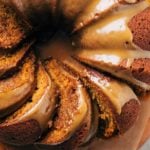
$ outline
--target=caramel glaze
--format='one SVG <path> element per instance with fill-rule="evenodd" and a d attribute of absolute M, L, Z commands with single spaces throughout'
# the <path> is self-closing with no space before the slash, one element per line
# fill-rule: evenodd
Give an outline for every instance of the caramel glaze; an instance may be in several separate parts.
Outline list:
<path fill-rule="evenodd" d="M 73 43 L 77 46 L 79 46 L 85 48 L 96 49 L 94 48 L 111 49 L 115 49 L 117 48 L 122 50 L 123 49 L 137 49 L 137 48 L 132 41 L 133 39 L 132 34 L 129 28 L 128 27 L 128 23 L 131 18 L 135 15 L 143 10 L 149 6 L 149 3 L 145 1 L 141 1 L 136 4 L 132 5 L 121 5 L 116 9 L 113 10 L 113 12 L 109 13 L 103 18 L 97 21 L 96 23 L 92 24 L 84 29 L 76 35 L 74 37 L 75 39 Z"/>
<path fill-rule="evenodd" d="M 74 29 L 73 32 L 75 32 L 81 29 L 89 24 L 94 21 L 99 19 L 105 15 L 106 14 L 110 12 L 114 8 L 118 6 L 119 2 L 118 0 L 93 0 L 88 3 L 90 4 L 86 6 L 84 10 L 80 13 L 75 21 L 74 25 Z"/>
<path fill-rule="evenodd" d="M 101 49 L 93 50 L 83 49 L 85 50 L 81 50 L 77 51 L 77 56 L 80 61 L 88 64 L 101 70 L 111 73 L 111 74 L 129 82 L 132 84 L 142 88 L 144 90 L 150 90 L 150 85 L 147 83 L 143 81 L 142 81 L 134 76 L 132 71 L 131 68 L 131 67 L 135 60 L 145 59 L 145 63 L 147 60 L 149 63 L 150 59 L 150 54 L 148 51 L 136 50 L 126 50 L 125 52 L 119 49 L 111 49 L 105 50 Z M 125 62 L 127 63 L 123 66 L 124 68 L 125 69 L 121 69 L 121 65 L 124 61 Z"/>

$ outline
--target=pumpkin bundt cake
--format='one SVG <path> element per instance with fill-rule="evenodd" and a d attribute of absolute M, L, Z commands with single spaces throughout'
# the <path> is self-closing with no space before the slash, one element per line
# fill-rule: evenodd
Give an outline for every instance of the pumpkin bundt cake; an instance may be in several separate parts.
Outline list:
<path fill-rule="evenodd" d="M 86 146 L 96 138 L 102 138 L 107 140 L 111 137 L 123 134 L 132 127 L 138 118 L 140 110 L 140 105 L 139 96 L 143 95 L 150 92 L 150 16 L 150 2 L 147 0 L 86 0 L 82 1 L 78 0 L 29 0 L 0 0 L 0 101 L 0 142 L 11 145 L 21 146 L 31 144 L 38 149 L 61 149 L 71 150 Z M 59 42 L 53 37 L 59 36 Z M 64 45 L 69 45 L 69 50 Z M 54 42 L 57 46 L 51 46 Z M 43 60 L 43 56 L 48 59 Z M 60 36 L 61 33 L 66 36 Z"/>

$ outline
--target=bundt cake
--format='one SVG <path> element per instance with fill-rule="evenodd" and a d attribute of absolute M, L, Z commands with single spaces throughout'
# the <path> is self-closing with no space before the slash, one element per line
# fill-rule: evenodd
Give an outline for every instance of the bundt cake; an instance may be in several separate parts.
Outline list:
<path fill-rule="evenodd" d="M 139 96 L 143 95 L 150 92 L 150 16 L 150 2 L 147 0 L 86 0 L 82 1 L 78 0 L 29 0 L 0 0 L 0 98 L 0 143 L 11 145 L 20 146 L 31 144 L 38 149 L 61 149 L 71 150 L 86 146 L 96 138 L 102 138 L 107 140 L 111 137 L 123 134 L 132 127 L 138 118 L 140 110 L 140 105 Z M 59 37 L 59 43 L 55 37 Z"/>

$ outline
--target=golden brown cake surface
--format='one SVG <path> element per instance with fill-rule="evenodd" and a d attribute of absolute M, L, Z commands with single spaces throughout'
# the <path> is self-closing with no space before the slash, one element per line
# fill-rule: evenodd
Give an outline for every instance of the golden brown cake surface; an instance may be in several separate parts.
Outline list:
<path fill-rule="evenodd" d="M 20 42 L 21 41 L 26 38 L 29 33 L 29 32 L 31 29 L 31 28 L 27 22 L 23 20 L 23 18 L 17 14 L 17 12 L 10 6 L 4 2 L 0 1 L 0 34 L 1 32 L 0 41 L 0 48 L 3 49 L 11 49 L 17 46 Z"/>

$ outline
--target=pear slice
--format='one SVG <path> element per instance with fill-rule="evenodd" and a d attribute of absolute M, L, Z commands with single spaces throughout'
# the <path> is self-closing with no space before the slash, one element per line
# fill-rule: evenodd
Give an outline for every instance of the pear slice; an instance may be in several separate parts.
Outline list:
<path fill-rule="evenodd" d="M 37 140 L 41 135 L 48 127 L 48 123 L 52 118 L 53 113 L 55 109 L 56 105 L 57 90 L 55 85 L 51 80 L 49 76 L 41 64 L 40 63 L 38 68 L 37 75 L 37 88 L 32 96 L 26 104 L 24 105 L 13 114 L 9 117 L 1 124 L 0 125 L 0 140 L 4 142 L 5 143 L 16 145 L 21 145 L 30 144 Z"/>
<path fill-rule="evenodd" d="M 99 121 L 100 119 L 98 133 L 100 133 L 103 137 L 107 138 L 112 136 L 115 134 L 123 133 L 126 131 L 133 125 L 137 118 L 139 113 L 140 104 L 137 97 L 132 90 L 128 85 L 120 81 L 114 79 L 96 71 L 86 67 L 82 65 L 76 61 L 70 58 L 66 59 L 68 60 L 64 60 L 64 63 L 77 74 L 84 84 L 89 90 L 91 94 L 93 100 L 96 100 L 98 104 L 99 108 Z"/>
<path fill-rule="evenodd" d="M 103 17 L 108 13 L 119 5 L 119 1 L 117 0 L 93 0 L 91 1 L 90 1 L 86 7 L 80 14 L 75 21 L 74 25 L 74 29 L 73 32 L 75 32 L 90 24 L 91 22 L 92 24 L 94 20 L 95 21 Z"/>
<path fill-rule="evenodd" d="M 2 78 L 4 76 L 8 76 L 6 75 L 12 72 L 12 71 L 15 72 L 18 68 L 19 70 L 19 67 L 22 61 L 26 54 L 26 53 L 30 48 L 34 41 L 29 41 L 23 44 L 22 45 L 21 47 L 17 48 L 17 50 L 13 53 L 7 54 L 9 53 L 5 54 L 1 54 L 0 57 L 0 77 Z"/>
<path fill-rule="evenodd" d="M 73 75 L 66 70 L 62 64 L 58 61 L 54 59 L 52 59 L 46 62 L 46 68 L 48 72 L 59 88 L 60 92 L 60 103 L 58 108 L 56 117 L 54 120 L 54 124 L 53 126 L 46 136 L 41 142 L 42 144 L 51 145 L 55 145 L 60 144 L 68 140 L 80 127 L 83 121 L 87 114 L 88 109 L 87 102 L 85 101 L 89 100 L 88 94 L 87 94 L 85 89 L 78 79 Z"/>
<path fill-rule="evenodd" d="M 119 49 L 110 49 L 106 50 L 100 49 L 96 49 L 98 50 L 81 50 L 77 52 L 77 57 L 80 61 L 92 66 L 96 68 L 109 73 L 132 84 L 134 86 L 143 91 L 149 91 L 150 89 L 150 54 L 148 51 L 136 50 L 126 50 L 125 52 Z"/>
<path fill-rule="evenodd" d="M 142 1 L 135 4 L 129 5 L 123 5 L 115 9 L 106 16 L 83 29 L 83 30 L 75 35 L 74 34 L 74 38 L 73 42 L 77 47 L 81 47 L 86 48 L 93 49 L 97 48 L 98 50 L 99 48 L 106 49 L 118 48 L 119 49 L 137 49 L 137 47 L 133 42 L 133 35 L 129 27 L 128 28 L 128 23 L 131 19 L 134 16 L 145 9 L 149 7 L 149 6 L 148 2 L 144 1 Z"/>
<path fill-rule="evenodd" d="M 14 111 L 24 103 L 26 102 L 26 101 L 32 93 L 35 85 L 35 77 L 34 79 L 35 71 L 35 57 L 33 53 L 30 53 L 25 59 L 25 61 L 21 69 L 13 75 L 11 77 L 1 80 L 0 81 L 0 118 L 1 118 L 13 112 Z"/>

